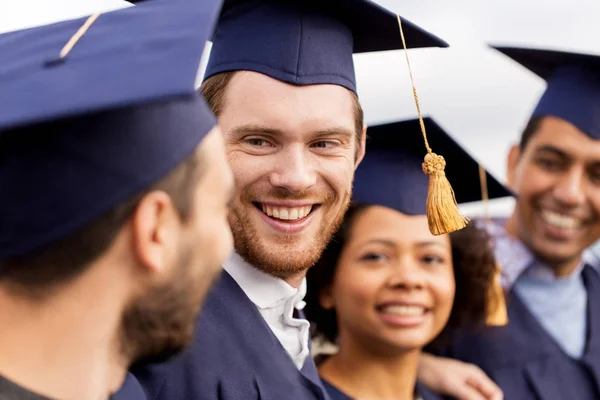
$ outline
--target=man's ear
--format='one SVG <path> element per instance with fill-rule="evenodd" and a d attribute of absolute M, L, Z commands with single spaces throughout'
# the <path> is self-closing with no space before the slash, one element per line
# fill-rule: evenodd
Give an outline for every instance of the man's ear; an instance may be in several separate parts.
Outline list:
<path fill-rule="evenodd" d="M 367 125 L 365 124 L 361 133 L 359 149 L 357 149 L 357 154 L 355 164 L 355 170 L 359 165 L 360 163 L 364 158 L 366 151 L 366 139 Z"/>
<path fill-rule="evenodd" d="M 517 176 L 517 172 L 521 155 L 521 149 L 519 145 L 513 145 L 510 150 L 507 157 L 507 184 L 509 188 L 513 191 L 515 191 L 516 185 Z"/>
<path fill-rule="evenodd" d="M 134 251 L 139 262 L 150 271 L 160 273 L 168 267 L 175 248 L 175 243 L 178 239 L 177 227 L 179 223 L 179 218 L 174 205 L 169 195 L 162 191 L 152 191 L 143 197 L 136 209 L 131 219 L 132 241 Z"/>

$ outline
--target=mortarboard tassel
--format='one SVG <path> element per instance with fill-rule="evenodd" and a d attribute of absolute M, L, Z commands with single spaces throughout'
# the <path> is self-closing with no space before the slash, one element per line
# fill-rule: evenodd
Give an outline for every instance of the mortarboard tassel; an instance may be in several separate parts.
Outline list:
<path fill-rule="evenodd" d="M 429 177 L 429 187 L 426 206 L 426 210 L 430 232 L 434 235 L 439 235 L 459 230 L 465 228 L 470 219 L 463 216 L 459 210 L 453 190 L 450 183 L 447 178 L 444 170 L 446 165 L 445 158 L 432 152 L 427 139 L 425 127 L 421 113 L 419 102 L 412 74 L 400 16 L 398 14 L 397 18 L 406 58 L 421 129 L 427 151 L 423 165 L 423 170 Z"/>
<path fill-rule="evenodd" d="M 508 319 L 506 301 L 504 291 L 501 285 L 502 266 L 498 263 L 496 263 L 496 270 L 493 283 L 488 294 L 488 306 L 486 318 L 486 325 L 491 326 L 504 326 L 508 323 Z M 491 220 L 489 212 L 489 197 L 488 193 L 486 172 L 483 166 L 480 163 L 479 168 L 480 185 L 482 194 L 482 201 L 484 208 L 486 229 L 491 224 Z"/>

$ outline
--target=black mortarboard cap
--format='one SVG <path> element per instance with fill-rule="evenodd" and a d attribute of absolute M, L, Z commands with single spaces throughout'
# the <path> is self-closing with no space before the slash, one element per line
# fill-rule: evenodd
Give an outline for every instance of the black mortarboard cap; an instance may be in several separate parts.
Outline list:
<path fill-rule="evenodd" d="M 213 44 L 204 79 L 219 73 L 231 71 L 248 70 L 264 74 L 281 81 L 296 85 L 327 84 L 340 85 L 356 92 L 355 75 L 352 54 L 357 53 L 401 49 L 402 45 L 398 26 L 397 15 L 369 0 L 230 0 L 225 2 L 221 16 L 214 35 Z M 403 19 L 403 28 L 408 48 L 437 47 L 447 47 L 447 43 L 410 22 Z"/>
<path fill-rule="evenodd" d="M 542 78 L 547 81 L 547 87 L 533 112 L 532 117 L 554 116 L 567 121 L 574 125 L 585 134 L 596 140 L 600 140 L 600 56 L 580 53 L 519 47 L 499 46 L 494 45 L 493 47 Z"/>
<path fill-rule="evenodd" d="M 217 123 L 204 100 L 195 91 L 195 81 L 206 40 L 210 38 L 220 10 L 221 0 L 152 0 L 134 7 L 102 14 L 96 20 L 83 18 L 0 35 L 0 169 L 0 260 L 29 254 L 75 232 L 121 202 L 148 188 L 193 153 L 202 139 Z M 60 53 L 77 32 L 83 33 L 67 55 Z"/>
<path fill-rule="evenodd" d="M 429 179 L 422 170 L 423 156 L 426 153 L 418 119 L 384 124 L 368 128 L 367 150 L 365 157 L 357 169 L 354 182 L 353 200 L 364 204 L 379 205 L 394 209 L 408 215 L 426 215 L 426 201 L 428 193 Z M 447 161 L 446 174 L 454 189 L 457 204 L 482 200 L 482 192 L 479 183 L 479 164 L 451 137 L 431 118 L 427 117 L 424 120 L 430 145 L 434 148 L 444 149 L 444 157 Z M 489 199 L 511 196 L 510 192 L 492 176 L 486 172 Z"/>

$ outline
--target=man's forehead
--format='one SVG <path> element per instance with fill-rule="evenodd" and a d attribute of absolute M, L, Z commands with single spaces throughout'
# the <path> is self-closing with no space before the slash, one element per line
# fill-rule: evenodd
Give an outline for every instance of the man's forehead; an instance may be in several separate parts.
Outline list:
<path fill-rule="evenodd" d="M 355 99 L 350 91 L 337 85 L 317 85 L 297 86 L 285 83 L 255 72 L 244 72 L 236 74 L 228 85 L 220 118 L 225 130 L 230 131 L 233 127 L 250 126 L 261 126 L 280 131 L 312 132 L 330 130 L 340 130 L 345 129 L 354 132 L 355 110 Z"/>
<path fill-rule="evenodd" d="M 592 138 L 567 121 L 556 117 L 544 117 L 541 122 L 540 127 L 532 139 L 532 149 L 537 152 L 542 151 L 561 153 L 572 158 L 579 158 L 596 162 L 600 162 L 600 140 Z"/>

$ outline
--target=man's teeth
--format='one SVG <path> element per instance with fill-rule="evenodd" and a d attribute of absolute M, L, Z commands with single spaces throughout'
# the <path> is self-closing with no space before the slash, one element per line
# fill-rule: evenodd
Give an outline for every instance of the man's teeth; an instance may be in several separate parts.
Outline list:
<path fill-rule="evenodd" d="M 425 308 L 420 306 L 395 305 L 391 305 L 383 308 L 382 312 L 389 314 L 397 315 L 402 316 L 419 316 L 425 314 Z"/>
<path fill-rule="evenodd" d="M 273 207 L 262 205 L 262 211 L 269 216 L 279 219 L 284 220 L 298 220 L 306 217 L 312 210 L 312 206 L 298 207 L 293 208 L 279 207 Z"/>
<path fill-rule="evenodd" d="M 571 217 L 561 214 L 550 211 L 544 210 L 542 213 L 542 217 L 546 223 L 560 229 L 575 229 L 581 227 L 582 221 L 576 218 Z"/>

